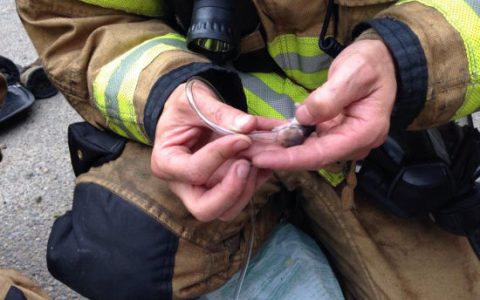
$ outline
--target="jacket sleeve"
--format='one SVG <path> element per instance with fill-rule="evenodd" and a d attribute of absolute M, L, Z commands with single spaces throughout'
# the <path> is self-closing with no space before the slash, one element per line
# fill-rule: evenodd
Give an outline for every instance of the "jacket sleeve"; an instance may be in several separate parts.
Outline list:
<path fill-rule="evenodd" d="M 478 109 L 480 104 L 480 2 L 472 0 L 450 0 L 446 1 L 428 0 L 402 0 L 382 12 L 374 18 L 357 26 L 354 35 L 368 28 L 373 28 L 386 44 L 394 58 L 396 64 L 398 85 L 397 98 L 392 117 L 392 126 L 414 129 L 432 127 L 470 114 Z"/>
<path fill-rule="evenodd" d="M 161 5 L 153 5 L 149 7 L 148 3 L 158 3 L 162 1 L 124 1 L 100 0 L 96 1 L 62 0 L 17 0 L 17 10 L 30 37 L 39 54 L 52 82 L 56 85 L 85 120 L 99 128 L 108 128 L 125 137 L 150 145 L 154 140 L 156 124 L 168 97 L 175 88 L 190 77 L 195 75 L 202 76 L 213 84 L 227 101 L 231 99 L 236 102 L 230 104 L 244 110 L 246 105 L 240 79 L 236 73 L 212 64 L 205 58 L 187 50 L 184 37 L 173 30 L 164 20 L 165 7 Z M 115 6 L 126 2 L 124 9 Z M 99 6 L 83 2 L 97 2 Z"/>

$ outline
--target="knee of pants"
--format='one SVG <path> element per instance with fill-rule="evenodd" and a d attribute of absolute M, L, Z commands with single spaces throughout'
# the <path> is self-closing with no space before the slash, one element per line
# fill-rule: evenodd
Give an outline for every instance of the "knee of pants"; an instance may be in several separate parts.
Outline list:
<path fill-rule="evenodd" d="M 174 260 L 178 245 L 178 237 L 138 208 L 103 187 L 90 183 L 76 186 L 72 210 L 56 220 L 53 226 L 48 243 L 47 263 L 50 273 L 56 278 L 89 299 L 172 299 L 172 279 L 174 267 Z"/>
<path fill-rule="evenodd" d="M 27 300 L 27 299 L 22 291 L 16 287 L 12 286 L 13 287 L 10 287 L 6 295 L 5 296 L 4 300 Z"/>

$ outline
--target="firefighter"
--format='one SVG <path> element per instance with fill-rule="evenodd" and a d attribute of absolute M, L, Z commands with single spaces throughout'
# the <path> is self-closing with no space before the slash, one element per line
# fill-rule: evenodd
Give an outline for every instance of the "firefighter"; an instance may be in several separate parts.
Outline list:
<path fill-rule="evenodd" d="M 479 5 L 476 1 L 378 0 L 301 1 L 241 1 L 233 14 L 239 19 L 237 53 L 221 58 L 194 50 L 187 35 L 193 31 L 193 1 L 17 0 L 18 11 L 51 79 L 88 124 L 70 127 L 69 137 L 74 169 L 77 177 L 72 209 L 54 223 L 48 246 L 48 267 L 54 276 L 84 296 L 95 299 L 148 299 L 193 298 L 220 287 L 241 268 L 247 254 L 250 228 L 247 205 L 253 197 L 256 217 L 254 250 L 259 248 L 274 226 L 290 209 L 281 205 L 285 196 L 297 191 L 312 234 L 329 252 L 346 296 L 359 299 L 479 299 L 480 262 L 465 238 L 446 233 L 427 221 L 396 218 L 353 191 L 355 181 L 349 161 L 365 157 L 371 149 L 382 144 L 391 128 L 414 130 L 432 127 L 472 113 L 479 107 Z M 283 122 L 277 120 L 295 117 L 302 125 L 316 125 L 316 132 L 301 145 L 285 149 L 277 145 L 256 143 L 243 134 L 220 136 L 213 134 L 188 105 L 184 82 L 197 75 L 215 88 L 199 87 L 200 108 L 216 123 L 241 133 L 268 129 Z M 328 35 L 347 47 L 334 59 L 318 46 Z M 218 47 L 228 51 L 228 42 Z"/>

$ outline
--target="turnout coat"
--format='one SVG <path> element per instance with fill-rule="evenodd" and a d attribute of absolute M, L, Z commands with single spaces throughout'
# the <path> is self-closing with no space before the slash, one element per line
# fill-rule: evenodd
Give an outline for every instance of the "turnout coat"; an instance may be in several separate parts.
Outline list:
<path fill-rule="evenodd" d="M 48 246 L 48 265 L 53 275 L 85 296 L 94 299 L 146 299 L 193 298 L 219 287 L 241 268 L 245 258 L 250 227 L 248 213 L 244 212 L 232 222 L 215 221 L 203 224 L 193 218 L 164 182 L 152 176 L 149 162 L 156 125 L 168 96 L 180 84 L 195 75 L 203 77 L 214 85 L 229 104 L 253 114 L 286 119 L 293 115 L 295 104 L 327 80 L 331 59 L 318 48 L 318 39 L 328 3 L 323 0 L 255 0 L 246 12 L 254 21 L 243 26 L 240 55 L 233 63 L 233 68 L 224 68 L 211 63 L 207 58 L 186 49 L 185 34 L 188 23 L 188 1 L 184 1 L 186 13 L 175 7 L 175 1 L 43 0 L 17 0 L 18 12 L 51 79 L 81 116 L 95 128 L 83 125 L 70 130 L 72 157 L 77 177 L 73 208 L 55 222 Z M 480 265 L 466 239 L 446 233 L 427 220 L 409 220 L 397 218 L 358 195 L 351 197 L 354 180 L 340 163 L 318 172 L 279 172 L 259 190 L 255 198 L 256 219 L 255 250 L 259 247 L 279 220 L 301 211 L 305 216 L 311 233 L 329 252 L 346 296 L 358 299 L 478 299 L 480 295 Z M 480 3 L 472 0 L 437 1 L 433 0 L 336 0 L 336 18 L 331 19 L 328 34 L 335 34 L 340 42 L 348 45 L 358 39 L 382 39 L 388 47 L 396 64 L 398 90 L 391 126 L 415 129 L 432 127 L 472 113 L 480 105 Z M 293 197 L 298 205 L 292 208 Z"/>

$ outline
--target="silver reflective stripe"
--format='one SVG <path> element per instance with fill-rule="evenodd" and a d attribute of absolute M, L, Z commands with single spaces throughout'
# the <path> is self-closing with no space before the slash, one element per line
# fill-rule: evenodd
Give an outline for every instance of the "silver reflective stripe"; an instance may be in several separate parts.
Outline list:
<path fill-rule="evenodd" d="M 475 12 L 479 15 L 480 15 L 480 1 L 478 0 L 466 0 L 466 1 Z"/>
<path fill-rule="evenodd" d="M 328 69 L 331 63 L 332 59 L 328 55 L 324 54 L 317 56 L 313 56 L 309 57 L 300 55 L 296 53 L 284 53 L 274 57 L 275 62 L 284 70 L 300 70 L 304 73 L 314 73 L 320 71 L 324 69 Z"/>
<path fill-rule="evenodd" d="M 243 86 L 255 95 L 267 103 L 286 118 L 289 119 L 294 117 L 295 113 L 296 107 L 292 98 L 285 94 L 281 94 L 276 92 L 268 87 L 265 83 L 256 77 L 252 75 L 245 73 L 239 73 Z"/>
<path fill-rule="evenodd" d="M 186 51 L 188 50 L 186 44 L 186 42 L 181 40 L 168 38 L 162 38 L 161 40 L 161 44 L 163 44 L 175 47 Z"/>
<path fill-rule="evenodd" d="M 180 40 L 165 38 L 155 39 L 143 44 L 134 49 L 131 53 L 124 57 L 110 79 L 105 91 L 107 100 L 106 107 L 107 112 L 114 120 L 122 120 L 119 107 L 118 99 L 118 95 L 121 86 L 131 68 L 147 50 L 159 45 L 164 44 L 176 47 L 182 49 L 186 49 L 185 42 Z M 118 121 L 114 123 L 127 134 L 129 138 L 135 139 L 133 134 L 125 125 L 122 121 Z"/>

